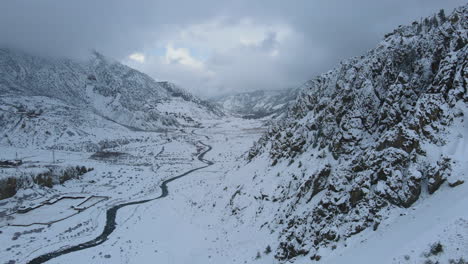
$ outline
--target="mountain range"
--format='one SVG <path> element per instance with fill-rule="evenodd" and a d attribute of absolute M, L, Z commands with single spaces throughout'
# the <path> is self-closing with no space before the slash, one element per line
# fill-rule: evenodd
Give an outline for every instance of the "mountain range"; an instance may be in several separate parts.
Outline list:
<path fill-rule="evenodd" d="M 274 90 L 261 90 L 250 92 L 245 92 L 221 96 L 211 99 L 212 102 L 221 106 L 226 112 L 245 118 L 277 118 L 287 111 L 288 107 L 294 102 L 300 89 L 296 89 Z"/>
<path fill-rule="evenodd" d="M 107 127 L 113 130 L 117 127 L 121 130 L 161 131 L 199 125 L 202 119 L 219 117 L 225 115 L 218 107 L 193 95 L 169 82 L 158 82 L 146 75 L 104 56 L 97 52 L 93 52 L 88 60 L 82 61 L 54 58 L 45 58 L 7 49 L 0 49 L 0 93 L 2 125 L 0 133 L 5 134 L 1 141 L 28 141 L 26 145 L 32 142 L 38 143 L 62 138 L 66 141 L 69 136 L 88 135 L 97 127 Z M 9 140 L 8 135 L 16 135 Z"/>
<path fill-rule="evenodd" d="M 306 82 L 299 88 L 276 91 L 257 91 L 232 94 L 204 100 L 169 82 L 161 82 L 94 51 L 87 60 L 45 58 L 7 49 L 0 49 L 0 145 L 10 157 L 22 150 L 24 157 L 1 161 L 0 188 L 6 201 L 0 204 L 0 242 L 12 244 L 5 251 L 5 261 L 32 260 L 39 264 L 58 257 L 75 261 L 74 256 L 117 262 L 118 257 L 138 264 L 155 256 L 186 264 L 188 259 L 194 263 L 309 263 L 315 261 L 332 263 L 466 263 L 468 239 L 467 187 L 468 156 L 468 5 L 464 4 L 448 15 L 442 12 L 398 28 L 386 35 L 376 47 L 359 56 L 342 61 L 332 69 Z M 46 228 L 23 231 L 24 227 L 36 225 L 27 214 L 32 211 Z M 61 151 L 62 161 L 49 163 L 49 150 Z M 52 212 L 72 215 L 57 220 Z M 58 177 L 48 180 L 53 168 Z M 76 208 L 73 199 L 81 201 Z"/>

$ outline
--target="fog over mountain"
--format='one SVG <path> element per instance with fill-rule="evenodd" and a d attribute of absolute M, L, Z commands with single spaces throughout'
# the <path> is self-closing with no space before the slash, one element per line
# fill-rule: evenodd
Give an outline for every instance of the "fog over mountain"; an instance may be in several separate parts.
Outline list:
<path fill-rule="evenodd" d="M 401 24 L 408 24 L 441 8 L 449 10 L 466 2 L 461 0 L 374 1 L 370 0 L 346 1 L 297 1 L 293 4 L 282 1 L 245 1 L 223 2 L 208 0 L 194 2 L 177 0 L 168 2 L 147 0 L 127 1 L 123 0 L 109 1 L 69 1 L 49 0 L 39 1 L 18 0 L 3 2 L 0 11 L 0 45 L 21 49 L 38 54 L 71 57 L 88 58 L 90 49 L 95 49 L 144 72 L 158 80 L 169 80 L 197 94 L 207 96 L 237 92 L 291 88 L 327 70 L 344 58 L 360 55 L 380 41 L 385 33 Z"/>

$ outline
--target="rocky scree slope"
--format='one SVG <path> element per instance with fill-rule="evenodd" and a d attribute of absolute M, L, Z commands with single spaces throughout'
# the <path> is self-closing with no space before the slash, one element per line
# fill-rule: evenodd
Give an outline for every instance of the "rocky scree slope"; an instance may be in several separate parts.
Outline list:
<path fill-rule="evenodd" d="M 154 130 L 186 124 L 196 124 L 193 119 L 215 117 L 223 114 L 214 105 L 199 99 L 172 84 L 165 82 L 158 82 L 144 74 L 94 52 L 88 61 L 82 62 L 66 59 L 55 59 L 38 57 L 6 49 L 0 49 L 0 93 L 3 97 L 26 96 L 39 96 L 48 97 L 60 100 L 69 105 L 90 111 L 96 114 L 125 126 L 143 130 Z M 181 105 L 180 109 L 189 109 L 181 113 L 167 112 L 157 108 L 158 104 L 175 105 Z M 197 112 L 198 116 L 189 116 L 189 112 Z"/>
<path fill-rule="evenodd" d="M 456 171 L 457 166 L 466 161 L 466 157 L 453 155 L 445 151 L 448 142 L 455 138 L 466 145 L 467 129 L 457 130 L 466 123 L 468 97 L 467 93 L 468 71 L 467 46 L 468 4 L 457 9 L 450 15 L 438 14 L 407 26 L 401 26 L 386 36 L 378 46 L 364 55 L 342 62 L 338 67 L 308 82 L 283 120 L 272 126 L 268 130 L 249 152 L 248 158 L 251 163 L 269 160 L 271 171 L 279 171 L 277 175 L 268 174 L 254 176 L 254 190 L 237 190 L 230 205 L 234 213 L 242 205 L 235 205 L 240 196 L 262 197 L 257 212 L 261 214 L 263 207 L 275 208 L 274 220 L 266 226 L 279 232 L 279 242 L 275 257 L 279 260 L 286 260 L 302 255 L 308 255 L 313 259 L 320 259 L 318 251 L 322 248 L 333 248 L 340 242 L 368 228 L 377 229 L 380 223 L 392 208 L 408 208 L 420 198 L 436 192 L 445 181 L 452 186 L 464 183 L 456 176 L 464 172 Z"/>

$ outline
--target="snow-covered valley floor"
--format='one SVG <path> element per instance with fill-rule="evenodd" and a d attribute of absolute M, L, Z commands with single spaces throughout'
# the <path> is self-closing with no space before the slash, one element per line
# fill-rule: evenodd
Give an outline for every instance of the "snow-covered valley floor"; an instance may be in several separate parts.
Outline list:
<path fill-rule="evenodd" d="M 157 259 L 167 263 L 204 263 L 230 257 L 219 250 L 226 247 L 223 234 L 210 221 L 216 222 L 219 217 L 210 214 L 202 203 L 210 202 L 210 207 L 216 207 L 216 201 L 204 201 L 208 189 L 216 188 L 212 184 L 219 185 L 219 176 L 225 174 L 241 154 L 246 151 L 262 132 L 261 123 L 257 121 L 241 121 L 237 119 L 217 120 L 207 123 L 204 128 L 194 129 L 170 134 L 135 132 L 135 138 L 142 139 L 107 150 L 126 154 L 121 157 L 94 159 L 87 153 L 55 151 L 56 163 L 84 166 L 95 169 L 85 174 L 81 179 L 74 179 L 52 188 L 38 187 L 19 191 L 15 196 L 1 201 L 0 208 L 2 215 L 0 222 L 1 263 L 26 263 L 39 256 L 88 242 L 101 235 L 106 224 L 106 209 L 130 202 L 151 200 L 163 195 L 161 187 L 162 182 L 197 168 L 201 168 L 167 184 L 169 195 L 164 198 L 120 208 L 117 213 L 115 230 L 101 243 L 84 250 L 80 250 L 51 259 L 48 263 L 149 263 Z M 52 161 L 51 151 L 36 149 L 24 149 L 2 146 L 4 158 L 12 158 L 18 153 L 26 163 L 46 165 Z M 205 168 L 212 160 L 215 165 Z M 205 157 L 199 157 L 202 152 L 206 152 Z M 23 212 L 25 208 L 33 210 Z"/>
<path fill-rule="evenodd" d="M 36 186 L 31 189 L 22 189 L 13 197 L 0 201 L 0 263 L 171 263 L 175 264 L 188 263 L 202 264 L 209 263 L 279 263 L 266 248 L 276 249 L 278 233 L 263 227 L 271 216 L 267 213 L 257 214 L 253 208 L 242 208 L 239 213 L 230 212 L 228 207 L 240 185 L 249 186 L 249 180 L 258 168 L 245 164 L 244 155 L 264 130 L 265 126 L 261 121 L 226 118 L 206 122 L 203 127 L 168 133 L 132 132 L 126 135 L 126 143 L 105 150 L 123 155 L 97 156 L 92 153 L 55 151 L 56 164 L 94 168 L 81 177 L 50 188 Z M 465 256 L 468 248 L 468 185 L 463 184 L 454 188 L 444 185 L 439 192 L 419 201 L 410 209 L 397 209 L 389 213 L 389 218 L 382 222 L 377 231 L 365 230 L 330 252 L 321 252 L 323 263 L 423 263 L 432 257 L 424 255 L 429 249 L 431 243 L 442 242 L 445 251 L 435 259 L 447 264 L 451 256 Z M 27 166 L 43 166 L 52 163 L 51 150 L 2 147 L 2 159 L 13 159 L 18 154 Z M 292 263 L 310 263 L 308 256 L 292 259 Z M 115 218 L 109 215 L 113 208 L 117 208 Z M 111 227 L 114 219 L 115 229 Z"/>

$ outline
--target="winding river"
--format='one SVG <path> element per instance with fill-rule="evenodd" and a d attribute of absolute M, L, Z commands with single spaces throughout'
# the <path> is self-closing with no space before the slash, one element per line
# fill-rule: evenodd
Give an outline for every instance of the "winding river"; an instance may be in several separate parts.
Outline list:
<path fill-rule="evenodd" d="M 198 142 L 208 148 L 199 153 L 197 157 L 200 161 L 207 165 L 200 167 L 192 169 L 177 176 L 167 179 L 161 183 L 160 187 L 162 191 L 161 195 L 155 198 L 136 201 L 130 202 L 125 203 L 116 205 L 108 209 L 106 213 L 106 223 L 104 228 L 101 234 L 97 237 L 89 241 L 73 246 L 64 249 L 60 249 L 56 251 L 44 254 L 33 259 L 28 262 L 28 264 L 37 264 L 46 262 L 54 258 L 70 253 L 97 246 L 103 243 L 107 240 L 109 236 L 116 228 L 116 221 L 117 211 L 122 208 L 133 205 L 141 204 L 167 197 L 169 193 L 168 186 L 169 183 L 185 176 L 195 171 L 205 168 L 214 164 L 213 162 L 208 160 L 204 159 L 205 154 L 212 150 L 211 146 L 200 141 Z"/>

